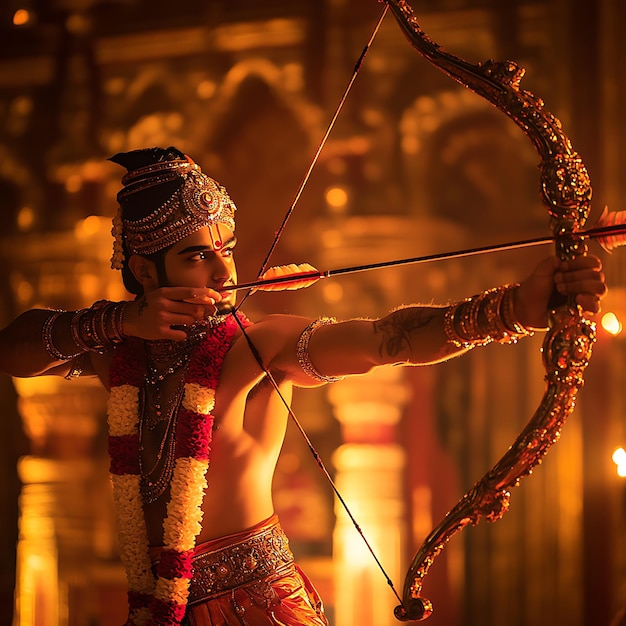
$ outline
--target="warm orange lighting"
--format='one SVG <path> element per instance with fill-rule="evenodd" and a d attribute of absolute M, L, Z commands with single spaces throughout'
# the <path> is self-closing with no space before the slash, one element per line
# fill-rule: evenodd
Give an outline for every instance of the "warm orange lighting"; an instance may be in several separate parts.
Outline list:
<path fill-rule="evenodd" d="M 22 231 L 27 231 L 31 229 L 35 221 L 35 214 L 32 208 L 27 206 L 23 206 L 19 211 L 17 215 L 17 222 L 18 228 Z"/>
<path fill-rule="evenodd" d="M 613 312 L 609 312 L 604 314 L 601 320 L 601 324 L 604 329 L 609 333 L 613 335 L 619 335 L 622 331 L 622 325 L 617 316 Z"/>
<path fill-rule="evenodd" d="M 25 9 L 18 9 L 13 16 L 13 26 L 24 26 L 31 22 L 32 17 L 29 11 Z"/>
<path fill-rule="evenodd" d="M 348 193 L 344 188 L 340 187 L 330 187 L 326 192 L 325 198 L 327 203 L 332 209 L 339 210 L 343 209 L 347 205 L 348 199 Z"/>
<path fill-rule="evenodd" d="M 91 215 L 78 222 L 75 227 L 75 232 L 77 236 L 83 238 L 93 236 L 101 230 L 104 221 L 100 216 Z"/>
<path fill-rule="evenodd" d="M 211 99 L 215 95 L 217 88 L 217 86 L 215 82 L 208 80 L 204 80 L 199 83 L 197 87 L 196 92 L 199 98 L 205 100 Z"/>
<path fill-rule="evenodd" d="M 324 285 L 323 290 L 323 297 L 326 303 L 337 303 L 341 301 L 344 292 L 343 289 L 339 283 L 332 281 Z"/>
<path fill-rule="evenodd" d="M 65 182 L 65 188 L 68 193 L 76 193 L 80 191 L 82 187 L 83 182 L 81 176 L 76 174 L 68 177 Z"/>
<path fill-rule="evenodd" d="M 612 461 L 616 464 L 617 468 L 617 472 L 618 476 L 622 477 L 626 477 L 626 451 L 621 447 L 615 450 L 612 456 Z"/>
<path fill-rule="evenodd" d="M 34 295 L 34 289 L 32 285 L 28 281 L 24 280 L 20 280 L 16 288 L 16 292 L 18 299 L 21 303 L 27 303 L 31 301 Z"/>

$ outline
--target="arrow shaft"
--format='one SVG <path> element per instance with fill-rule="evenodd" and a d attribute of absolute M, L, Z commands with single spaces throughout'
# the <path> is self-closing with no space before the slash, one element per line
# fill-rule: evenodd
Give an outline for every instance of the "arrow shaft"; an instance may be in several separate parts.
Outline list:
<path fill-rule="evenodd" d="M 463 258 L 489 253 L 545 245 L 556 240 L 554 236 L 542 236 L 513 242 L 469 248 L 463 250 L 412 257 L 381 262 L 320 271 L 301 272 L 269 279 L 261 279 L 236 285 L 231 285 L 218 289 L 218 291 L 231 291 L 257 288 L 294 282 L 326 278 L 379 269 L 444 260 Z M 592 228 L 572 234 L 576 236 L 592 239 L 618 235 L 626 232 L 626 226 L 621 224 Z"/>

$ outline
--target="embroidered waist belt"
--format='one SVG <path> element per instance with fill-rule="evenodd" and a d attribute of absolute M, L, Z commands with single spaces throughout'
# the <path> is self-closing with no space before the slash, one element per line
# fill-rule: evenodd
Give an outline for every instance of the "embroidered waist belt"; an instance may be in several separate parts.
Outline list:
<path fill-rule="evenodd" d="M 188 605 L 193 606 L 209 600 L 243 585 L 260 580 L 271 580 L 282 576 L 294 570 L 294 558 L 288 544 L 288 539 L 278 521 L 276 515 L 246 531 L 198 545 L 192 559 L 194 572 L 190 585 Z"/>

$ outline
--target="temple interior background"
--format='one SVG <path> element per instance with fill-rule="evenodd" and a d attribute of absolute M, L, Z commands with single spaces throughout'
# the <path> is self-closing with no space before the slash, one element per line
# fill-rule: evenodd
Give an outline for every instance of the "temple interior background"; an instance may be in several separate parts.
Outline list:
<path fill-rule="evenodd" d="M 253 279 L 310 163 L 383 6 L 374 0 L 4 0 L 0 7 L 0 324 L 31 307 L 77 309 L 101 298 L 126 299 L 119 276 L 109 268 L 111 223 L 122 171 L 105 159 L 116 152 L 148 146 L 178 146 L 228 188 L 238 207 L 237 260 L 240 281 Z M 272 259 L 272 264 L 305 262 L 328 269 L 547 235 L 548 217 L 539 199 L 537 155 L 524 134 L 500 112 L 438 72 L 410 47 L 390 14 L 384 22 Z M 625 602 L 626 472 L 614 450 L 626 445 L 626 343 L 618 321 L 626 321 L 625 252 L 606 254 L 593 242 L 590 250 L 602 257 L 611 291 L 598 322 L 598 339 L 577 406 L 543 463 L 512 494 L 510 511 L 496 524 L 482 523 L 454 537 L 432 567 L 423 590 L 434 605 L 431 626 L 608 626 Z M 509 447 L 537 407 L 544 388 L 540 335 L 514 346 L 490 345 L 451 362 L 427 368 L 391 368 L 296 395 L 294 409 L 399 592 L 409 559 L 436 523 Z M 125 620 L 125 579 L 118 557 L 106 456 L 106 395 L 93 380 L 12 379 L 0 377 L 2 424 L 0 443 L 0 623 L 24 626 L 114 626 Z M 605 208 L 622 211 L 626 182 L 626 43 L 626 5 L 618 0 L 413 0 L 412 5 L 429 37 L 470 62 L 512 59 L 527 70 L 522 86 L 539 96 L 559 119 L 590 172 L 594 191 L 592 223 Z M 275 480 L 276 506 L 297 558 L 322 593 L 332 626 L 392 626 L 395 596 L 339 507 L 296 429 L 290 427 Z M 403 303 L 448 302 L 522 277 L 551 250 L 546 247 L 345 276 L 300 291 L 252 295 L 243 308 L 253 320 L 271 312 L 347 317 L 378 316 Z"/>

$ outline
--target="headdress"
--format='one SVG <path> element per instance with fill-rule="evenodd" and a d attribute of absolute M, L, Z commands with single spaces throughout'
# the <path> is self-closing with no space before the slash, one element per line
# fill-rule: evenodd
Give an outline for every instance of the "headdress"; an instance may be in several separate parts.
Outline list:
<path fill-rule="evenodd" d="M 236 208 L 224 187 L 201 171 L 199 166 L 187 157 L 179 159 L 161 161 L 131 170 L 122 179 L 123 188 L 116 197 L 121 207 L 113 221 L 114 248 L 111 264 L 114 269 L 121 269 L 124 261 L 124 243 L 129 254 L 148 255 L 163 249 L 177 242 L 208 224 L 217 223 L 225 224 L 232 232 L 235 228 L 234 215 Z M 158 186 L 177 182 L 181 184 L 165 202 L 139 219 L 132 219 L 124 207 L 132 202 L 141 203 L 141 192 Z"/>

